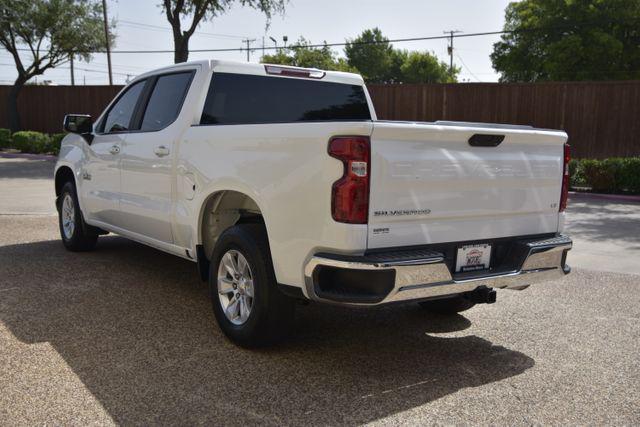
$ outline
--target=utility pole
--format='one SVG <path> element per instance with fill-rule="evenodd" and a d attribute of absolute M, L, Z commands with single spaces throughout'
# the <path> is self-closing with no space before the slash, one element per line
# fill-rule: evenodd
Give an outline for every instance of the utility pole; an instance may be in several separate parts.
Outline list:
<path fill-rule="evenodd" d="M 248 39 L 248 38 L 242 41 L 247 44 L 247 62 L 250 62 L 250 51 L 251 53 L 250 45 L 251 43 L 256 41 L 256 39 Z"/>
<path fill-rule="evenodd" d="M 454 34 L 457 33 L 461 33 L 461 31 L 457 30 L 451 30 L 449 31 L 444 31 L 444 34 L 449 34 L 449 40 L 448 53 L 450 57 L 450 67 L 449 69 L 450 77 L 453 78 L 453 66 Z"/>
<path fill-rule="evenodd" d="M 70 64 L 71 82 L 71 86 L 75 86 L 74 66 L 74 56 L 72 53 L 70 56 Z"/>
<path fill-rule="evenodd" d="M 109 85 L 112 86 L 113 84 L 112 70 L 109 35 L 108 24 L 107 9 L 106 0 L 102 0 L 103 8 L 103 13 L 104 27 L 106 47 L 107 59 L 108 67 Z"/>

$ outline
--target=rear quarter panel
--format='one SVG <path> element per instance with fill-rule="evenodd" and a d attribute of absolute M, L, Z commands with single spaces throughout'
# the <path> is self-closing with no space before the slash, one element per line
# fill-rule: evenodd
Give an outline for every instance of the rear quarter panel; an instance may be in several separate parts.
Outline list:
<path fill-rule="evenodd" d="M 343 173 L 343 164 L 326 153 L 329 138 L 338 135 L 371 135 L 372 122 L 322 123 L 190 126 L 179 147 L 177 170 L 191 170 L 198 190 L 193 200 L 187 200 L 178 193 L 176 212 L 176 244 L 193 248 L 202 241 L 199 230 L 203 207 L 210 195 L 223 190 L 239 191 L 251 197 L 261 209 L 266 224 L 276 277 L 279 283 L 296 286 L 304 286 L 303 268 L 310 256 L 323 249 L 338 253 L 362 253 L 366 248 L 367 226 L 336 223 L 331 216 L 331 186 Z M 181 179 L 179 171 L 177 179 Z"/>

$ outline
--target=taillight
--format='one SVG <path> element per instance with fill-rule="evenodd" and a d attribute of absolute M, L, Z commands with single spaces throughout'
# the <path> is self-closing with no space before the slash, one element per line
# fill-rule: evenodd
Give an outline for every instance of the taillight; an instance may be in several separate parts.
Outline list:
<path fill-rule="evenodd" d="M 570 158 L 570 145 L 565 143 L 564 146 L 564 162 L 563 171 L 562 186 L 560 203 L 559 208 L 559 212 L 564 212 L 567 206 L 568 197 L 568 193 L 570 182 L 569 166 Z"/>
<path fill-rule="evenodd" d="M 328 153 L 333 157 L 342 161 L 344 165 L 343 176 L 332 185 L 332 216 L 335 221 L 356 224 L 366 224 L 368 219 L 369 201 L 369 180 L 370 144 L 369 137 L 363 136 L 353 136 L 349 137 L 334 137 L 329 142 Z"/>

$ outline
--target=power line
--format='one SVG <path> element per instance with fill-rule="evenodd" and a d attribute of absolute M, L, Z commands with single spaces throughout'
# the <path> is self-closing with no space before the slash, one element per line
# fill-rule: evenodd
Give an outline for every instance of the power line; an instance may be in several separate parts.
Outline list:
<path fill-rule="evenodd" d="M 478 82 L 481 82 L 481 78 L 480 80 L 469 68 L 464 61 L 460 55 L 456 53 L 456 57 L 459 59 L 463 66 L 471 76 L 475 78 Z"/>
<path fill-rule="evenodd" d="M 328 47 L 336 47 L 349 45 L 365 45 L 389 43 L 397 43 L 418 41 L 439 40 L 457 38 L 465 38 L 483 36 L 511 34 L 534 32 L 544 32 L 549 33 L 553 31 L 564 31 L 575 28 L 575 26 L 559 26 L 557 27 L 521 29 L 516 30 L 486 31 L 488 32 L 467 33 L 448 35 L 403 38 L 379 41 L 356 41 L 329 43 L 302 45 L 290 45 L 288 49 Z M 111 50 L 111 53 L 130 54 L 174 53 L 173 49 L 162 49 L 158 50 Z M 241 52 L 245 50 L 244 48 L 220 48 L 218 49 L 190 49 L 189 53 L 208 52 Z M 106 53 L 106 50 L 93 50 L 91 51 L 80 51 L 75 53 Z M 265 47 L 265 50 L 276 50 L 279 48 L 275 46 L 273 47 Z M 29 48 L 19 48 L 16 50 L 30 52 Z M 245 37 L 236 36 L 244 39 Z M 129 23 L 134 21 L 125 21 Z M 151 25 L 149 24 L 140 24 L 143 25 Z"/>
<path fill-rule="evenodd" d="M 163 32 L 172 31 L 171 29 L 165 27 L 149 24 L 141 23 L 133 21 L 122 20 L 117 21 L 128 27 L 153 31 Z M 206 36 L 216 38 L 222 38 L 243 39 L 247 37 L 245 36 L 233 35 L 229 34 L 217 33 L 210 33 L 206 32 L 196 31 L 193 35 Z"/>
<path fill-rule="evenodd" d="M 310 48 L 315 48 L 327 46 L 332 47 L 346 46 L 347 44 L 354 45 L 365 45 L 387 43 L 395 43 L 419 41 L 449 39 L 451 36 L 434 36 L 422 37 L 404 38 L 381 41 L 372 41 L 327 43 L 304 45 L 290 45 L 287 49 Z M 174 53 L 174 49 L 162 49 L 160 50 L 111 50 L 111 53 L 126 54 L 168 53 Z M 493 31 L 489 32 L 469 33 L 454 35 L 455 38 L 461 38 L 504 34 L 518 32 L 516 31 Z M 208 52 L 240 52 L 246 50 L 243 48 L 221 48 L 219 49 L 190 49 L 189 53 Z M 106 53 L 106 50 L 95 50 L 93 51 L 82 51 L 76 53 Z M 275 50 L 281 48 L 265 46 L 265 50 Z M 24 48 L 19 48 L 18 51 L 30 51 L 30 49 Z"/>

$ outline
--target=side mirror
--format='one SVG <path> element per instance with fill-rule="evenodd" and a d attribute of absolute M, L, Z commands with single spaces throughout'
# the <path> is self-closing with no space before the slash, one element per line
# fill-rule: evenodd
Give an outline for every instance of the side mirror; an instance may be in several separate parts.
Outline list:
<path fill-rule="evenodd" d="M 63 128 L 66 132 L 78 134 L 82 135 L 85 140 L 88 144 L 91 144 L 93 137 L 93 129 L 92 118 L 90 115 L 78 114 L 69 114 L 64 116 Z"/>
<path fill-rule="evenodd" d="M 88 134 L 92 133 L 93 129 L 92 123 L 92 119 L 90 115 L 76 114 L 69 114 L 64 117 L 63 129 L 67 132 L 79 134 Z"/>

